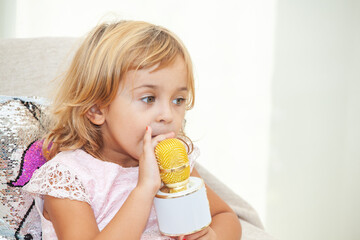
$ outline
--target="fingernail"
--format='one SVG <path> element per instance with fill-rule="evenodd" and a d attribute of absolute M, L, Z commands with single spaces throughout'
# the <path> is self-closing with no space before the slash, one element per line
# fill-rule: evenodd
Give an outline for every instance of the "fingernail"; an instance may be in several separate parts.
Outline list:
<path fill-rule="evenodd" d="M 147 125 L 146 130 L 147 132 L 149 128 L 149 127 Z"/>

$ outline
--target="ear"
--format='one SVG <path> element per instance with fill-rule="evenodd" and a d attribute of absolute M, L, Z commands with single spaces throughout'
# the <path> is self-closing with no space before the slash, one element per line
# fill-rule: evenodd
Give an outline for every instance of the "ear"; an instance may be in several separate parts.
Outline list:
<path fill-rule="evenodd" d="M 86 114 L 87 118 L 94 124 L 97 125 L 102 125 L 105 121 L 105 115 L 103 109 L 100 109 L 97 105 L 93 105 L 87 112 Z"/>

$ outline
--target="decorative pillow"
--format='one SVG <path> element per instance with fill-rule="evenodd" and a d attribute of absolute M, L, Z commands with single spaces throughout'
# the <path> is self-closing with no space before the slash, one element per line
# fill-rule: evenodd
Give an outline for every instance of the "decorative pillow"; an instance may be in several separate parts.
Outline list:
<path fill-rule="evenodd" d="M 0 236 L 6 239 L 41 239 L 41 227 L 40 218 L 35 208 L 33 199 L 27 194 L 20 190 L 30 179 L 35 170 L 45 163 L 45 159 L 42 155 L 42 142 L 38 141 L 44 132 L 45 128 L 45 123 L 44 119 L 47 103 L 44 98 L 9 97 L 5 96 L 0 96 L 0 198 Z"/>

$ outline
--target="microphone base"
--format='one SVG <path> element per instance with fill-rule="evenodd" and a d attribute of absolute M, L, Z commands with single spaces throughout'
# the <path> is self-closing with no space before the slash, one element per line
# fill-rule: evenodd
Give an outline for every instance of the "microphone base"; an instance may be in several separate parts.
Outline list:
<path fill-rule="evenodd" d="M 205 185 L 202 179 L 195 177 L 190 177 L 187 190 L 175 193 L 165 193 L 161 191 L 158 192 L 154 199 L 155 210 L 157 214 L 159 229 L 163 235 L 175 237 L 176 236 L 191 234 L 202 230 L 211 224 L 211 217 L 209 203 L 207 198 Z"/>

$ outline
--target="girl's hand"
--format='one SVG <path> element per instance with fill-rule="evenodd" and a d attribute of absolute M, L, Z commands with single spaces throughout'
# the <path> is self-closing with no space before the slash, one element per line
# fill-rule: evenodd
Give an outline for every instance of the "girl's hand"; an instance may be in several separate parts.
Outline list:
<path fill-rule="evenodd" d="M 212 229 L 211 227 L 210 227 L 205 228 L 205 229 L 190 235 L 182 236 L 179 237 L 178 240 L 210 240 L 214 240 L 218 239 L 216 234 Z"/>
<path fill-rule="evenodd" d="M 171 132 L 166 134 L 159 135 L 153 138 L 152 137 L 152 129 L 148 126 L 145 133 L 143 143 L 143 152 L 139 160 L 139 177 L 137 187 L 140 187 L 144 189 L 149 190 L 152 195 L 155 195 L 161 186 L 161 182 L 159 170 L 154 151 L 156 146 L 159 142 L 168 138 L 175 137 L 175 133 Z"/>

